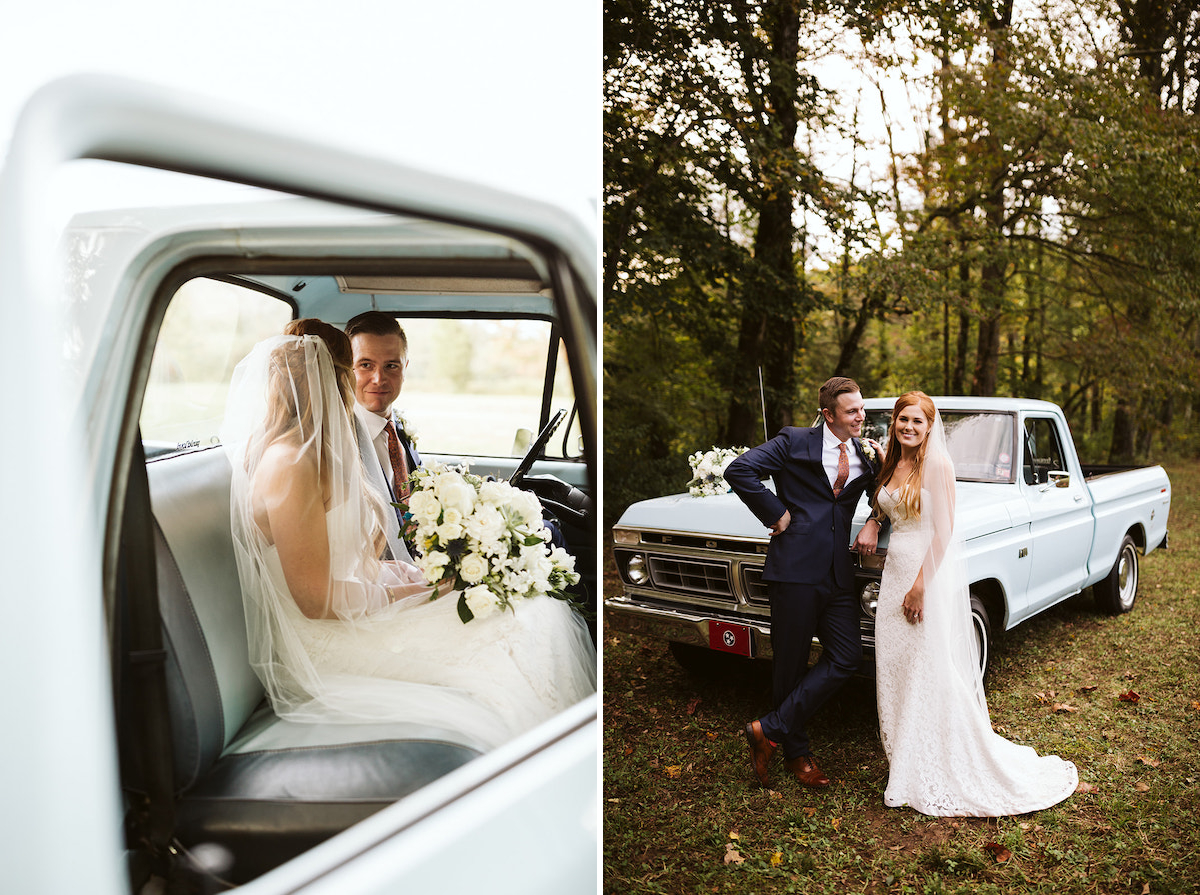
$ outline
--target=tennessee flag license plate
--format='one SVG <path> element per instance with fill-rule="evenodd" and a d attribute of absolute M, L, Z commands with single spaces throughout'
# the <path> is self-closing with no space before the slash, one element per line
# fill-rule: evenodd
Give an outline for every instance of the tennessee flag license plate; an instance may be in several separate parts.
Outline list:
<path fill-rule="evenodd" d="M 714 620 L 709 620 L 708 626 L 709 632 L 709 645 L 711 649 L 748 657 L 753 657 L 753 641 L 750 628 L 746 625 Z"/>

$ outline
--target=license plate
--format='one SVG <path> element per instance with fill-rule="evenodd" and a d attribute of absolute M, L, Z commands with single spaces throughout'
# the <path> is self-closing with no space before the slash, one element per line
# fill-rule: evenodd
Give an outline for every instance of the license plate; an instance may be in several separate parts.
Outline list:
<path fill-rule="evenodd" d="M 714 620 L 709 620 L 709 645 L 711 649 L 747 657 L 753 657 L 753 640 L 750 627 L 746 625 Z"/>

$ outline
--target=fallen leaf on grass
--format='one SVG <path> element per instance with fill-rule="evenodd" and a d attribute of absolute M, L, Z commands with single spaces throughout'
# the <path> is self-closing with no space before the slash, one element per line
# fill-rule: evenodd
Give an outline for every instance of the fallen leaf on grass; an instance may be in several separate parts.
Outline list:
<path fill-rule="evenodd" d="M 773 800 L 782 800 L 783 796 L 779 791 L 769 790 L 769 798 Z"/>
<path fill-rule="evenodd" d="M 672 779 L 680 778 L 682 767 L 678 765 L 673 766 L 668 766 L 665 770 L 668 777 Z"/>
<path fill-rule="evenodd" d="M 1074 792 L 1086 794 L 1099 792 L 1099 788 L 1097 785 L 1090 783 L 1081 781 Z"/>
<path fill-rule="evenodd" d="M 1160 761 L 1144 756 L 1137 756 L 1136 761 L 1140 762 L 1149 767 L 1156 768 L 1160 766 Z"/>
<path fill-rule="evenodd" d="M 1200 701 L 1192 701 L 1191 706 L 1192 710 L 1200 710 Z"/>
<path fill-rule="evenodd" d="M 1119 694 L 1118 699 L 1121 701 L 1129 702 L 1133 704 L 1138 704 L 1140 697 L 1136 692 L 1129 690 L 1129 691 Z"/>
<path fill-rule="evenodd" d="M 743 863 L 745 859 L 737 850 L 733 843 L 726 843 L 726 852 L 723 861 L 726 864 L 734 863 L 739 864 Z"/>
<path fill-rule="evenodd" d="M 1097 685 L 1085 685 L 1077 688 L 1077 692 L 1082 694 L 1089 693 L 1098 689 Z"/>
<path fill-rule="evenodd" d="M 735 841 L 741 840 L 737 831 L 731 831 L 729 834 L 729 839 Z"/>
<path fill-rule="evenodd" d="M 1145 883 L 1142 891 L 1142 895 L 1150 895 L 1151 890 L 1149 883 Z"/>
<path fill-rule="evenodd" d="M 840 818 L 831 818 L 831 825 L 835 831 L 840 831 L 841 820 Z"/>
<path fill-rule="evenodd" d="M 777 852 L 771 855 L 770 864 L 773 866 L 779 866 L 782 862 L 782 852 Z"/>
<path fill-rule="evenodd" d="M 1078 709 L 1066 703 L 1054 703 L 1051 711 L 1062 713 L 1070 713 L 1077 712 Z"/>
<path fill-rule="evenodd" d="M 624 751 L 624 755 L 627 756 L 631 755 L 633 753 L 634 749 L 632 745 L 626 745 Z"/>
<path fill-rule="evenodd" d="M 1006 863 L 1011 857 L 1011 851 L 998 843 L 994 842 L 990 842 L 981 847 L 985 851 L 991 853 L 997 863 Z"/>
<path fill-rule="evenodd" d="M 892 846 L 888 847 L 888 850 L 894 851 L 898 851 L 902 849 L 904 847 L 901 845 L 895 845 L 897 846 Z"/>
<path fill-rule="evenodd" d="M 802 809 L 804 814 L 810 817 L 814 816 L 816 812 L 816 808 L 811 806 L 807 806 Z"/>
<path fill-rule="evenodd" d="M 705 736 L 710 740 L 715 740 L 718 738 L 719 734 L 713 731 L 709 731 Z"/>
<path fill-rule="evenodd" d="M 701 697 L 696 697 L 689 701 L 686 707 L 686 713 L 688 716 L 692 716 L 701 702 Z"/>
<path fill-rule="evenodd" d="M 1140 781 L 1135 784 L 1135 789 L 1140 792 L 1148 792 L 1151 788 L 1145 783 Z"/>

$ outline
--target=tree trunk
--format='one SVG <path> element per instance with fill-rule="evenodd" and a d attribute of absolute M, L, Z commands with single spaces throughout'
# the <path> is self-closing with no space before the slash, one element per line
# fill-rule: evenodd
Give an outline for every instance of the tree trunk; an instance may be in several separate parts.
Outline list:
<path fill-rule="evenodd" d="M 1109 462 L 1113 464 L 1131 464 L 1134 458 L 1136 434 L 1132 412 L 1128 404 L 1123 401 L 1117 407 L 1114 416 L 1112 440 L 1109 453 Z"/>
<path fill-rule="evenodd" d="M 966 361 L 969 345 L 971 318 L 965 310 L 961 310 L 959 314 L 957 339 L 954 370 L 952 376 L 950 394 L 955 395 L 965 395 L 964 386 Z"/>
<path fill-rule="evenodd" d="M 753 260 L 743 282 L 743 308 L 736 356 L 732 361 L 728 433 L 730 445 L 756 444 L 761 434 L 757 381 L 757 368 L 762 365 L 766 408 L 765 428 L 769 437 L 793 422 L 792 406 L 796 396 L 795 355 L 797 348 L 797 322 L 802 288 L 798 277 L 795 251 L 796 229 L 792 220 L 799 177 L 795 139 L 799 121 L 797 60 L 799 52 L 799 10 L 793 0 L 766 7 L 760 25 L 768 34 L 770 75 L 765 84 L 758 78 L 766 102 L 761 115 L 772 117 L 771 124 L 758 132 L 762 142 L 757 162 L 761 183 L 754 195 L 758 225 L 754 241 Z M 748 84 L 756 83 L 756 70 L 751 62 L 742 67 Z"/>

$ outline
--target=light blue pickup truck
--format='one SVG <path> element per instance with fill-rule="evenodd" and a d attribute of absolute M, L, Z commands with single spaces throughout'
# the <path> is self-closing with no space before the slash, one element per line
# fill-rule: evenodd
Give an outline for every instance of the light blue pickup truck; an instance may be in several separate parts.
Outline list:
<path fill-rule="evenodd" d="M 1112 615 L 1132 610 L 1138 591 L 1140 557 L 1166 546 L 1171 485 L 1162 467 L 1099 467 L 1080 464 L 1063 411 L 1053 403 L 1023 399 L 948 397 L 934 399 L 942 415 L 957 474 L 957 525 L 967 545 L 973 617 L 980 645 L 981 669 L 986 675 L 993 635 L 1009 629 L 1090 586 L 1099 609 Z M 667 640 L 680 663 L 696 671 L 711 666 L 715 652 L 762 658 L 771 657 L 769 599 L 761 574 L 768 541 L 767 531 L 733 493 L 707 497 L 667 496 L 632 504 L 613 528 L 614 553 L 623 592 L 605 601 L 605 618 L 612 629 Z M 874 653 L 874 609 L 886 548 L 873 557 L 863 557 L 855 577 L 861 605 L 861 628 L 869 672 Z M 884 443 L 893 399 L 867 399 L 864 435 Z M 857 508 L 853 535 L 867 518 L 866 497 Z"/>
<path fill-rule="evenodd" d="M 0 527 L 4 744 L 0 749 L 0 861 L 3 892 L 106 895 L 224 891 L 238 884 L 246 893 L 589 892 L 599 887 L 599 695 L 592 694 L 496 749 L 476 741 L 452 719 L 434 726 L 416 718 L 307 724 L 276 716 L 253 667 L 230 522 L 231 463 L 218 436 L 233 368 L 252 346 L 296 318 L 314 316 L 337 325 L 370 308 L 402 319 L 412 350 L 402 408 L 426 462 L 470 463 L 474 472 L 520 482 L 554 513 L 585 581 L 595 581 L 597 536 L 590 509 L 595 482 L 598 237 L 589 223 L 554 205 L 327 147 L 263 127 L 256 116 L 150 86 L 99 76 L 78 76 L 47 85 L 27 105 L 0 170 L 0 291 L 9 337 L 0 358 L 8 437 L 0 439 L 0 467 L 6 511 Z"/>

